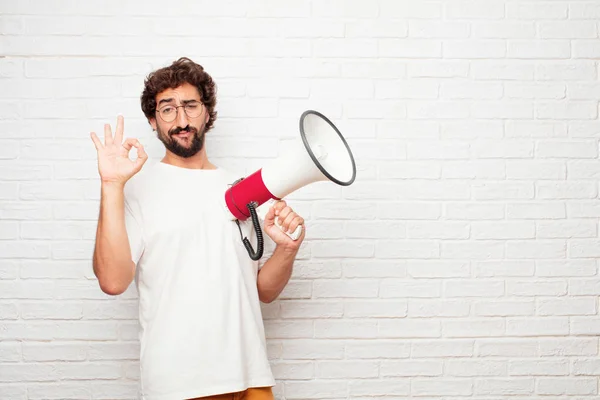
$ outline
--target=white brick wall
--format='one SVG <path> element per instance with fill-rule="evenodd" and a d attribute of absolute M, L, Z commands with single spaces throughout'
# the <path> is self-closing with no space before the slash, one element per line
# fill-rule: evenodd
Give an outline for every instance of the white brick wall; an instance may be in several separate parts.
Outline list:
<path fill-rule="evenodd" d="M 139 100 L 145 74 L 184 55 L 203 64 L 219 83 L 218 121 L 207 146 L 216 162 L 249 174 L 280 153 L 280 141 L 297 136 L 297 117 L 307 108 L 319 109 L 338 124 L 354 151 L 358 168 L 357 183 L 345 189 L 325 182 L 301 189 L 288 199 L 307 219 L 308 234 L 292 279 L 279 300 L 263 307 L 278 399 L 359 399 L 584 400 L 600 398 L 599 233 L 599 192 L 600 2 L 596 0 L 299 0 L 221 1 L 187 0 L 146 4 L 129 0 L 91 2 L 59 0 L 0 1 L 0 399 L 135 399 L 139 373 L 135 288 L 114 299 L 101 293 L 92 273 L 91 259 L 99 199 L 96 153 L 88 135 L 123 112 L 126 119 L 126 135 L 140 138 L 154 160 L 163 152 L 140 111 Z"/>

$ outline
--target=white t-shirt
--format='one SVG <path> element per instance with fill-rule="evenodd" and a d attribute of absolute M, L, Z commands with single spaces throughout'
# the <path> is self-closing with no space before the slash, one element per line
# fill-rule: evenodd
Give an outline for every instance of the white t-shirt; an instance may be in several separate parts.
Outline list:
<path fill-rule="evenodd" d="M 257 275 L 261 263 L 251 260 L 243 244 L 238 227 L 226 210 L 224 192 L 239 177 L 220 168 L 216 170 L 199 170 L 182 168 L 159 162 L 147 166 L 128 181 L 125 187 L 125 206 L 126 226 L 131 248 L 133 261 L 137 264 L 135 280 L 139 295 L 141 398 L 145 400 L 179 400 L 245 390 L 249 387 L 275 386 L 267 355 L 263 321 L 257 289 Z M 244 235 L 257 248 L 252 223 L 250 219 L 241 223 Z M 265 233 L 265 246 L 273 245 Z"/>

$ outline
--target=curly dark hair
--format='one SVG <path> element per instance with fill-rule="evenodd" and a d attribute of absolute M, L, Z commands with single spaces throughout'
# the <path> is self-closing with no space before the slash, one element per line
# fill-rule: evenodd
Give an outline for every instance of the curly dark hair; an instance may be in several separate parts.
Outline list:
<path fill-rule="evenodd" d="M 205 127 L 205 131 L 211 129 L 218 113 L 214 110 L 216 103 L 216 85 L 211 76 L 206 72 L 202 66 L 185 57 L 181 57 L 169 66 L 161 68 L 149 74 L 144 81 L 144 88 L 141 98 L 141 108 L 145 115 L 149 119 L 155 117 L 156 105 L 156 96 L 161 92 L 169 88 L 173 89 L 185 83 L 188 83 L 197 87 L 199 92 L 202 103 L 205 105 L 209 114 L 209 119 Z"/>

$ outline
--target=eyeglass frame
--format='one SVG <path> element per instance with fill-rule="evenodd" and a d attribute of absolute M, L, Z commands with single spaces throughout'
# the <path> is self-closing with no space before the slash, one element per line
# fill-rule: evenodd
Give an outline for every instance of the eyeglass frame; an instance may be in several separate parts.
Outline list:
<path fill-rule="evenodd" d="M 169 123 L 174 121 L 177 119 L 179 111 L 178 109 L 182 107 L 184 108 L 185 115 L 189 118 L 199 118 L 203 114 L 204 110 L 204 104 L 201 100 L 192 100 L 184 101 L 185 104 L 177 106 L 168 104 L 160 108 L 156 108 L 155 111 L 164 122 Z M 194 117 L 189 115 L 187 109 L 184 107 L 194 103 L 199 103 L 202 108 L 199 115 Z M 171 107 L 175 108 L 176 112 L 175 111 L 175 116 L 172 120 L 168 121 L 162 116 L 161 111 L 162 110 L 167 107 Z"/>

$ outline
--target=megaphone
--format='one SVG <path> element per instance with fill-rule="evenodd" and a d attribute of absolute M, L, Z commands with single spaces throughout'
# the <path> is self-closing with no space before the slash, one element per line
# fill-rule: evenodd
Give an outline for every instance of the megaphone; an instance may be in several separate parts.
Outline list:
<path fill-rule="evenodd" d="M 255 208 L 270 200 L 280 200 L 294 191 L 312 183 L 320 181 L 329 181 L 342 186 L 350 186 L 356 178 L 356 164 L 349 146 L 337 127 L 325 115 L 313 110 L 304 111 L 299 120 L 299 128 L 301 139 L 289 153 L 282 154 L 267 165 L 248 176 L 237 180 L 225 193 L 225 203 L 232 219 L 238 224 L 248 218 L 252 219 L 258 243 L 256 252 L 246 238 L 241 237 L 250 257 L 254 260 L 261 259 L 263 251 L 263 238 Z M 296 239 L 300 236 L 302 226 L 288 236 Z"/>

